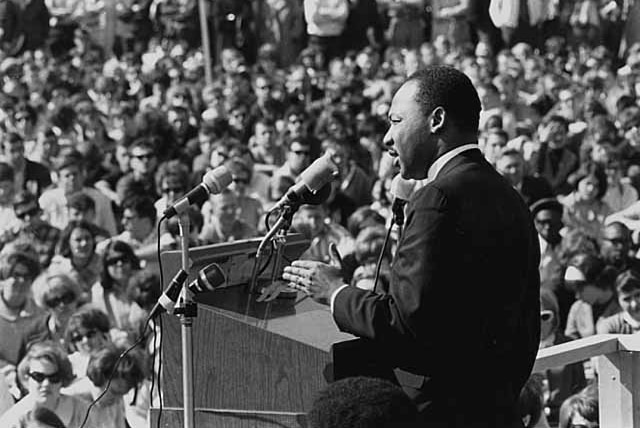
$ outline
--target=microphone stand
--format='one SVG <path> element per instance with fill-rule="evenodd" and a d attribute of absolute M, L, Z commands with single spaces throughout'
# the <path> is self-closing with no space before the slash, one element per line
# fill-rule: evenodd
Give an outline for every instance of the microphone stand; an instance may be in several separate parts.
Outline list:
<path fill-rule="evenodd" d="M 179 300 L 174 312 L 180 318 L 181 328 L 182 369 L 183 373 L 183 396 L 184 428 L 195 428 L 195 423 L 194 386 L 193 377 L 193 320 L 197 315 L 197 308 L 196 304 L 192 299 L 191 294 L 188 290 L 188 282 L 184 281 L 183 288 Z M 180 243 L 182 263 L 182 269 L 188 274 L 191 265 L 189 255 L 189 233 L 190 225 L 188 213 L 179 215 L 178 222 L 180 234 Z"/>

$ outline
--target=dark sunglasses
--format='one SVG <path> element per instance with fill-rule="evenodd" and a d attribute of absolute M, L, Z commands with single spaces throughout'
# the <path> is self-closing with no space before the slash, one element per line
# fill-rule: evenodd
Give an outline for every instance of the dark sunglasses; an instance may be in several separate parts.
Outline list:
<path fill-rule="evenodd" d="M 28 376 L 38 383 L 42 383 L 47 378 L 50 382 L 50 383 L 54 384 L 61 383 L 62 379 L 59 373 L 47 374 L 41 372 L 33 371 L 28 372 Z"/>
<path fill-rule="evenodd" d="M 148 154 L 136 155 L 131 155 L 131 157 L 132 157 L 139 160 L 149 160 L 155 157 L 155 155 L 151 153 L 146 153 Z"/>
<path fill-rule="evenodd" d="M 129 261 L 126 257 L 122 256 L 116 256 L 118 257 L 114 257 L 106 259 L 106 265 L 110 266 L 113 265 L 117 264 L 121 262 L 124 264 L 129 262 Z"/>
<path fill-rule="evenodd" d="M 75 301 L 76 297 L 74 293 L 70 292 L 65 292 L 60 296 L 52 297 L 45 299 L 45 303 L 48 307 L 53 308 L 57 308 L 62 302 L 66 305 L 70 304 Z"/>
<path fill-rule="evenodd" d="M 71 341 L 74 342 L 78 342 L 82 341 L 85 337 L 90 340 L 91 339 L 92 339 L 98 335 L 98 331 L 96 330 L 90 330 L 83 334 L 75 334 L 71 336 Z"/>
<path fill-rule="evenodd" d="M 294 154 L 302 156 L 309 156 L 310 152 L 308 151 L 304 151 L 301 150 L 297 151 L 293 151 Z"/>

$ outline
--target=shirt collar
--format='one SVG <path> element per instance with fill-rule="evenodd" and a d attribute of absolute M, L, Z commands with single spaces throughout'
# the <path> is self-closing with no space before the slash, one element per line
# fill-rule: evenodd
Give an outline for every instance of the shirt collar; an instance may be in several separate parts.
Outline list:
<path fill-rule="evenodd" d="M 431 166 L 428 170 L 427 178 L 427 182 L 431 182 L 435 180 L 442 169 L 446 164 L 456 156 L 466 151 L 479 148 L 479 146 L 475 143 L 471 143 L 460 146 L 446 153 L 438 158 Z"/>

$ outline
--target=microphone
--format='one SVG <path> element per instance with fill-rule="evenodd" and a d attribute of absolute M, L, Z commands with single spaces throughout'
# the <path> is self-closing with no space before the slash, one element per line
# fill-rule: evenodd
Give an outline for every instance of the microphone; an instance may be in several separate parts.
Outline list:
<path fill-rule="evenodd" d="M 393 178 L 390 189 L 390 192 L 393 196 L 392 210 L 394 218 L 394 222 L 401 227 L 404 223 L 404 207 L 408 201 L 410 199 L 416 185 L 416 181 L 414 180 L 402 178 L 400 174 L 398 174 Z"/>
<path fill-rule="evenodd" d="M 181 291 L 183 283 L 187 280 L 188 274 L 184 269 L 180 269 L 148 315 L 150 320 L 164 311 L 172 313 Z M 217 263 L 211 263 L 199 271 L 197 278 L 188 285 L 188 290 L 194 294 L 210 291 L 214 290 L 226 282 L 225 274 Z"/>
<path fill-rule="evenodd" d="M 324 187 L 334 179 L 339 173 L 338 166 L 328 152 L 316 160 L 301 173 L 299 181 L 288 189 L 285 195 L 271 208 L 270 212 L 280 210 L 287 206 L 297 209 L 301 204 L 319 204 L 328 198 L 328 194 L 324 196 Z M 331 189 L 327 185 L 329 193 Z"/>
<path fill-rule="evenodd" d="M 204 175 L 201 183 L 190 191 L 171 206 L 164 211 L 164 216 L 168 219 L 176 215 L 185 213 L 191 205 L 203 203 L 207 199 L 210 194 L 218 194 L 232 182 L 232 175 L 226 166 L 219 166 Z"/>

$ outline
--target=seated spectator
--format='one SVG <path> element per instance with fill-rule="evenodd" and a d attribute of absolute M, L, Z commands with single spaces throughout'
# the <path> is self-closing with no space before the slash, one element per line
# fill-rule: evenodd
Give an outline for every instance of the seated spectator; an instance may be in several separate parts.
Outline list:
<path fill-rule="evenodd" d="M 566 286 L 575 291 L 578 300 L 574 302 L 570 309 L 565 330 L 565 335 L 571 338 L 576 339 L 593 335 L 596 331 L 596 326 L 600 320 L 620 312 L 621 309 L 616 298 L 614 284 L 617 271 L 613 267 L 605 265 L 600 257 L 582 253 L 572 257 L 568 264 L 564 277 Z"/>
<path fill-rule="evenodd" d="M 593 383 L 588 386 L 584 389 L 568 398 L 562 405 L 559 427 L 567 427 L 571 428 L 575 427 L 596 428 L 599 426 L 599 416 L 598 393 L 597 384 Z"/>
<path fill-rule="evenodd" d="M 568 229 L 579 229 L 585 233 L 590 235 L 597 239 L 601 238 L 602 226 L 606 218 L 611 212 L 610 208 L 601 200 L 607 189 L 606 175 L 601 167 L 596 164 L 591 163 L 583 166 L 572 178 L 574 185 L 574 189 L 569 195 L 560 198 L 560 202 L 565 206 L 563 222 Z"/>
<path fill-rule="evenodd" d="M 19 134 L 15 132 L 10 132 L 3 136 L 2 146 L 4 159 L 12 168 L 14 172 L 14 192 L 27 191 L 38 196 L 47 188 L 51 185 L 51 177 L 48 168 L 41 164 L 25 158 L 24 154 L 25 150 L 24 143 L 24 138 Z"/>
<path fill-rule="evenodd" d="M 479 141 L 481 149 L 486 159 L 492 166 L 496 167 L 498 158 L 499 158 L 500 154 L 505 148 L 509 139 L 508 135 L 502 128 L 492 128 L 482 133 L 480 140 Z"/>
<path fill-rule="evenodd" d="M 547 391 L 544 407 L 548 410 L 548 420 L 553 426 L 558 422 L 559 414 L 559 409 L 563 401 L 586 386 L 583 364 L 579 362 L 547 370 L 539 374 L 545 383 Z M 568 342 L 571 340 L 558 329 L 560 325 L 558 303 L 553 293 L 543 288 L 540 293 L 540 303 L 541 307 L 540 318 L 541 328 L 540 349 Z"/>
<path fill-rule="evenodd" d="M 607 177 L 607 191 L 602 199 L 610 208 L 613 213 L 615 213 L 626 209 L 635 203 L 638 199 L 638 193 L 635 188 L 622 177 L 623 166 L 619 155 L 610 154 L 605 166 L 605 170 Z"/>
<path fill-rule="evenodd" d="M 542 178 L 525 174 L 525 162 L 521 153 L 514 149 L 503 149 L 496 158 L 496 168 L 518 192 L 522 197 L 527 205 L 531 206 L 540 199 L 553 197 L 550 185 Z"/>
<path fill-rule="evenodd" d="M 254 133 L 249 140 L 249 148 L 256 163 L 272 166 L 275 168 L 281 166 L 285 161 L 285 147 L 276 144 L 275 126 L 273 122 L 266 119 L 261 118 L 256 121 L 254 129 Z"/>
<path fill-rule="evenodd" d="M 94 234 L 96 237 L 96 241 L 99 242 L 110 237 L 108 232 L 95 224 L 96 214 L 95 207 L 95 203 L 92 198 L 83 192 L 77 192 L 67 196 L 67 201 L 68 217 L 70 222 L 77 221 L 83 221 L 92 225 L 94 229 Z"/>
<path fill-rule="evenodd" d="M 387 290 L 391 279 L 391 245 L 385 239 L 387 232 L 384 226 L 371 226 L 361 230 L 355 239 L 355 258 L 358 266 L 353 273 L 351 281 L 351 285 L 367 290 Z M 377 270 L 378 260 L 381 256 L 381 265 L 379 274 L 377 276 Z"/>
<path fill-rule="evenodd" d="M 33 320 L 26 329 L 20 341 L 18 360 L 24 356 L 29 345 L 34 342 L 46 340 L 51 340 L 64 344 L 64 333 L 71 316 L 83 302 L 82 290 L 77 283 L 70 278 L 66 273 L 49 269 L 38 276 L 32 286 L 33 299 L 39 307 L 45 309 L 44 313 Z"/>
<path fill-rule="evenodd" d="M 0 337 L 2 341 L 0 345 L 0 377 L 4 378 L 9 389 L 19 399 L 19 394 L 17 389 L 16 368 L 19 361 L 19 351 L 22 338 L 30 324 L 38 317 L 42 315 L 43 310 L 36 305 L 32 297 L 32 285 L 33 281 L 40 271 L 40 266 L 34 248 L 23 245 L 11 245 L 5 247 L 0 255 Z"/>
<path fill-rule="evenodd" d="M 564 268 L 561 261 L 560 256 L 562 237 L 560 233 L 563 224 L 562 222 L 563 206 L 554 198 L 544 198 L 531 205 L 530 208 L 534 221 L 540 244 L 540 278 L 541 286 L 548 288 L 557 293 L 562 284 L 562 276 Z"/>
<path fill-rule="evenodd" d="M 166 231 L 160 235 L 160 243 L 161 251 L 170 250 L 176 250 L 180 248 L 181 234 L 179 220 L 179 216 L 174 216 L 166 222 Z M 203 229 L 204 222 L 202 214 L 196 207 L 192 206 L 188 208 L 187 213 L 189 220 L 189 230 L 187 238 L 189 246 L 194 246 L 203 245 L 203 243 L 199 237 Z"/>
<path fill-rule="evenodd" d="M 568 139 L 568 123 L 566 119 L 561 116 L 550 116 L 541 127 L 539 133 L 540 149 L 536 155 L 532 160 L 536 173 L 547 181 L 551 186 L 554 194 L 568 194 L 571 190 L 571 186 L 567 180 L 570 174 L 574 172 L 579 166 L 578 157 L 567 147 Z M 602 194 L 606 193 L 606 187 L 602 187 Z"/>
<path fill-rule="evenodd" d="M 85 170 L 84 158 L 81 153 L 72 150 L 61 155 L 56 162 L 56 169 L 58 177 L 56 186 L 43 192 L 39 200 L 40 205 L 43 211 L 43 218 L 53 226 L 62 229 L 68 226 L 69 220 L 67 206 L 67 197 L 76 192 L 81 191 L 87 194 L 94 200 L 96 213 L 95 224 L 105 230 L 111 235 L 116 234 L 116 223 L 110 200 L 97 189 L 84 186 Z"/>
<path fill-rule="evenodd" d="M 264 226 L 262 223 L 264 212 L 261 201 L 256 197 L 249 193 L 249 185 L 251 181 L 253 172 L 252 166 L 239 157 L 235 157 L 227 161 L 226 165 L 231 172 L 233 181 L 229 188 L 233 191 L 236 196 L 240 214 L 239 215 L 240 219 L 256 230 L 263 230 Z M 206 206 L 211 204 L 208 200 L 202 207 L 202 212 L 211 213 L 211 207 Z"/>
<path fill-rule="evenodd" d="M 59 419 L 69 428 L 80 427 L 85 417 L 89 404 L 84 400 L 61 393 L 61 388 L 70 384 L 73 378 L 71 364 L 65 351 L 56 343 L 49 341 L 34 343 L 18 366 L 18 375 L 21 383 L 27 391 L 27 395 L 0 417 L 0 426 L 10 428 L 21 428 L 23 422 L 29 418 L 29 414 L 41 405 L 54 412 Z M 90 413 L 86 426 L 99 426 L 98 421 Z"/>
<path fill-rule="evenodd" d="M 162 196 L 154 204 L 158 219 L 162 216 L 166 208 L 170 206 L 175 201 L 184 195 L 191 188 L 190 174 L 187 166 L 178 160 L 172 160 L 161 163 L 156 172 L 155 177 L 156 191 Z"/>
<path fill-rule="evenodd" d="M 101 257 L 102 268 L 99 280 L 91 286 L 91 304 L 107 314 L 112 328 L 134 339 L 140 327 L 139 324 L 144 321 L 145 315 L 141 308 L 129 299 L 127 294 L 128 284 L 131 277 L 140 267 L 140 262 L 129 245 L 121 241 L 113 240 L 106 247 Z"/>
<path fill-rule="evenodd" d="M 282 166 L 275 170 L 269 184 L 270 190 L 270 197 L 271 201 L 278 201 L 297 180 L 304 169 L 308 167 L 311 162 L 311 147 L 310 142 L 302 138 L 292 138 L 288 143 L 288 150 L 286 154 L 286 160 Z"/>
<path fill-rule="evenodd" d="M 154 176 L 158 165 L 157 154 L 157 148 L 149 138 L 142 138 L 133 142 L 129 148 L 130 163 L 131 171 L 122 177 L 117 184 L 116 189 L 120 203 L 122 203 L 134 194 L 147 196 L 156 201 L 159 197 L 156 191 Z"/>
<path fill-rule="evenodd" d="M 616 268 L 620 272 L 632 268 L 640 271 L 640 261 L 631 254 L 631 232 L 622 222 L 613 222 L 604 227 L 601 243 L 601 255 L 606 263 Z"/>
<path fill-rule="evenodd" d="M 159 282 L 159 277 L 153 273 L 146 270 L 139 270 L 132 274 L 128 285 L 127 292 L 128 299 L 135 303 L 144 311 L 148 314 L 158 301 L 162 292 L 158 286 Z"/>
<path fill-rule="evenodd" d="M 14 212 L 12 203 L 14 194 L 14 189 L 15 175 L 12 167 L 4 162 L 0 162 L 0 239 L 4 242 L 10 241 L 14 236 L 19 227 L 19 222 Z"/>
<path fill-rule="evenodd" d="M 625 270 L 616 279 L 616 287 L 618 303 L 622 311 L 616 314 L 601 320 L 596 326 L 596 332 L 599 334 L 632 334 L 640 331 L 640 273 L 634 270 Z"/>
<path fill-rule="evenodd" d="M 327 208 L 322 204 L 318 205 L 302 205 L 294 216 L 292 224 L 292 228 L 296 231 L 301 233 L 307 238 L 311 240 L 310 246 L 300 257 L 301 260 L 310 260 L 321 261 L 327 263 L 331 262 L 331 256 L 329 248 L 330 244 L 334 243 L 343 258 L 349 254 L 354 252 L 354 239 L 345 228 L 331 220 L 328 215 Z"/>
<path fill-rule="evenodd" d="M 69 353 L 69 358 L 75 378 L 73 384 L 85 378 L 86 378 L 87 367 L 91 354 L 103 348 L 111 342 L 110 333 L 110 324 L 108 316 L 100 309 L 89 306 L 85 306 L 74 313 L 69 320 L 65 332 L 65 343 Z"/>
<path fill-rule="evenodd" d="M 200 241 L 204 244 L 211 244 L 229 242 L 254 237 L 257 235 L 256 229 L 240 219 L 237 197 L 231 189 L 224 189 L 218 194 L 210 196 L 209 200 L 211 204 L 210 221 L 204 224 L 199 237 Z"/>
<path fill-rule="evenodd" d="M 90 222 L 82 221 L 71 221 L 66 228 L 62 231 L 57 250 L 57 255 L 51 260 L 51 267 L 57 270 L 66 272 L 82 289 L 84 295 L 88 298 L 90 295 L 91 286 L 97 281 L 102 269 L 100 262 L 100 258 L 95 250 L 96 246 L 96 239 L 95 230 Z"/>
<path fill-rule="evenodd" d="M 364 377 L 350 377 L 331 383 L 317 395 L 308 414 L 309 428 L 367 427 L 392 428 L 418 428 L 418 416 L 416 407 L 401 388 L 386 380 Z"/>
<path fill-rule="evenodd" d="M 92 426 L 103 428 L 119 428 L 127 426 L 123 396 L 143 381 L 147 371 L 143 357 L 134 351 L 127 353 L 116 366 L 116 362 L 124 349 L 113 346 L 107 346 L 92 354 L 88 362 L 86 382 L 77 382 L 66 389 L 68 395 L 89 401 L 93 401 L 101 396 L 92 409 L 91 414 L 100 423 Z M 106 387 L 108 382 L 110 382 L 105 394 L 101 395 Z"/>
<path fill-rule="evenodd" d="M 44 268 L 48 267 L 55 252 L 56 246 L 60 236 L 60 230 L 52 226 L 41 218 L 42 211 L 40 208 L 37 197 L 27 192 L 21 192 L 15 196 L 13 203 L 14 211 L 16 216 L 21 223 L 20 227 L 14 237 L 14 242 L 24 242 L 34 246 L 38 254 L 41 267 Z"/>

